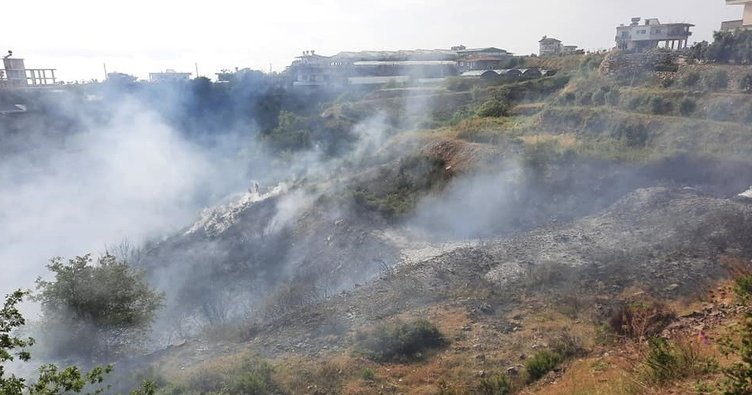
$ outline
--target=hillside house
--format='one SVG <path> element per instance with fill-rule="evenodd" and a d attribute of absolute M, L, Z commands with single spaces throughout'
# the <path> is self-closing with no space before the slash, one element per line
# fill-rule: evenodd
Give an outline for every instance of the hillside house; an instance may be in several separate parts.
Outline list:
<path fill-rule="evenodd" d="M 659 20 L 655 18 L 648 18 L 641 24 L 641 18 L 637 17 L 631 19 L 631 24 L 627 26 L 621 24 L 617 29 L 616 39 L 617 49 L 640 52 L 660 47 L 673 50 L 680 50 L 688 48 L 688 42 L 689 38 L 692 34 L 689 29 L 695 25 L 687 23 L 679 23 L 661 24 Z"/>
<path fill-rule="evenodd" d="M 570 45 L 564 45 L 561 40 L 552 37 L 544 36 L 539 42 L 539 56 L 543 57 L 548 56 L 552 56 L 573 54 L 578 52 L 578 46 Z"/>
<path fill-rule="evenodd" d="M 721 31 L 731 31 L 739 29 L 752 29 L 752 0 L 726 0 L 727 5 L 744 5 L 742 19 L 738 20 L 728 21 L 724 21 L 721 27 Z"/>

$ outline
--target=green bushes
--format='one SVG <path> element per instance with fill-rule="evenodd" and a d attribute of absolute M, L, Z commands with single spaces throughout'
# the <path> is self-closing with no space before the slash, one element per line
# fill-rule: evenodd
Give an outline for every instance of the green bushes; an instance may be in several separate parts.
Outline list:
<path fill-rule="evenodd" d="M 451 77 L 446 80 L 445 84 L 445 88 L 448 90 L 458 92 L 464 91 L 468 91 L 476 84 L 472 80 L 468 78 L 456 77 Z"/>
<path fill-rule="evenodd" d="M 701 356 L 698 343 L 693 341 L 670 341 L 664 338 L 651 338 L 648 342 L 648 348 L 638 369 L 638 375 L 644 382 L 661 385 L 681 378 L 692 377 L 712 372 L 717 368 L 712 360 Z"/>
<path fill-rule="evenodd" d="M 614 137 L 622 141 L 627 147 L 644 147 L 650 138 L 647 126 L 639 122 L 626 122 L 626 121 L 618 124 L 612 133 Z"/>
<path fill-rule="evenodd" d="M 673 112 L 673 103 L 659 96 L 655 96 L 650 99 L 650 109 L 652 114 L 660 115 L 664 115 Z"/>
<path fill-rule="evenodd" d="M 274 369 L 268 362 L 254 357 L 246 357 L 239 365 L 224 369 L 201 369 L 191 376 L 186 383 L 173 384 L 161 389 L 159 393 L 188 394 L 204 394 L 208 393 L 226 395 L 263 395 L 278 392 L 278 387 L 272 377 Z"/>
<path fill-rule="evenodd" d="M 557 368 L 558 366 L 563 360 L 562 356 L 554 352 L 546 350 L 543 350 L 536 353 L 532 358 L 528 359 L 525 365 L 526 371 L 530 382 L 536 381 L 541 378 L 549 372 Z"/>
<path fill-rule="evenodd" d="M 424 319 L 404 323 L 400 322 L 389 324 L 383 324 L 369 330 L 362 330 L 357 332 L 355 338 L 356 345 L 355 349 L 357 353 L 361 354 L 372 360 L 381 362 L 392 361 L 407 361 L 420 358 L 420 353 L 426 350 L 440 347 L 446 344 L 446 341 L 435 325 Z"/>
<path fill-rule="evenodd" d="M 513 389 L 511 381 L 507 375 L 503 374 L 498 374 L 488 378 L 483 379 L 480 384 L 477 393 L 484 395 L 508 395 L 512 393 Z"/>
<path fill-rule="evenodd" d="M 497 99 L 493 99 L 483 103 L 478 109 L 476 114 L 481 117 L 498 117 L 507 116 L 509 112 L 510 106 L 508 102 Z"/>
<path fill-rule="evenodd" d="M 728 88 L 729 82 L 729 77 L 728 73 L 724 70 L 716 70 L 711 73 L 705 76 L 704 81 L 705 87 L 709 90 L 713 91 L 724 90 Z"/>
<path fill-rule="evenodd" d="M 696 110 L 697 106 L 697 103 L 693 100 L 689 98 L 685 98 L 680 102 L 679 109 L 680 113 L 685 116 L 689 116 L 693 114 Z"/>
<path fill-rule="evenodd" d="M 743 275 L 735 278 L 734 291 L 738 297 L 742 300 L 747 301 L 752 297 L 752 275 Z"/>
<path fill-rule="evenodd" d="M 681 81 L 682 85 L 689 88 L 692 88 L 697 86 L 701 79 L 701 75 L 697 72 L 691 72 L 684 76 L 684 77 Z"/>

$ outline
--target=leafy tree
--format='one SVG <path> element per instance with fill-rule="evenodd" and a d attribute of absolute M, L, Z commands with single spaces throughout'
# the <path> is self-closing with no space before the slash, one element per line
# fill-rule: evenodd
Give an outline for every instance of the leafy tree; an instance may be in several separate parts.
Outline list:
<path fill-rule="evenodd" d="M 98 259 L 95 266 L 90 255 L 77 257 L 65 263 L 62 258 L 53 258 L 48 266 L 55 276 L 53 281 L 37 280 L 38 295 L 34 298 L 41 303 L 46 323 L 46 334 L 55 338 L 56 352 L 68 355 L 74 354 L 95 358 L 107 358 L 120 353 L 130 346 L 137 346 L 153 320 L 156 310 L 161 306 L 163 295 L 153 290 L 145 280 L 143 272 L 136 269 L 108 254 Z"/>
<path fill-rule="evenodd" d="M 80 393 L 89 385 L 102 384 L 105 375 L 112 371 L 112 366 L 96 367 L 88 372 L 82 372 L 79 368 L 72 366 L 63 369 L 51 364 L 42 365 L 39 370 L 39 376 L 33 382 L 29 383 L 23 378 L 12 375 L 7 375 L 5 371 L 5 363 L 17 358 L 22 361 L 30 361 L 31 355 L 26 349 L 34 344 L 34 339 L 17 337 L 12 333 L 17 329 L 25 325 L 25 320 L 16 305 L 29 293 L 18 290 L 6 297 L 4 305 L 0 312 L 0 394 L 7 395 L 52 395 L 74 393 Z M 103 388 L 98 388 L 93 392 L 97 394 L 103 392 Z"/>

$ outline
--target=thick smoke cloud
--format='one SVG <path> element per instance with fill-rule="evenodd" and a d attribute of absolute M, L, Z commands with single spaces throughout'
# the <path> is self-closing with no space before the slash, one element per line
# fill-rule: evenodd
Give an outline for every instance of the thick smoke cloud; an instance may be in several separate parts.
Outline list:
<path fill-rule="evenodd" d="M 71 133 L 61 130 L 20 130 L 25 133 L 50 137 L 36 139 L 33 147 L 3 154 L 0 160 L 0 261 L 3 273 L 0 277 L 0 292 L 5 293 L 17 287 L 30 288 L 37 276 L 44 274 L 46 261 L 55 255 L 68 257 L 89 252 L 102 252 L 106 247 L 126 239 L 137 245 L 187 225 L 203 207 L 214 202 L 229 192 L 246 186 L 245 166 L 239 161 L 238 146 L 232 133 L 225 134 L 226 141 L 215 144 L 209 149 L 193 144 L 165 122 L 158 114 L 133 98 L 99 112 L 102 117 L 74 114 L 78 128 Z"/>

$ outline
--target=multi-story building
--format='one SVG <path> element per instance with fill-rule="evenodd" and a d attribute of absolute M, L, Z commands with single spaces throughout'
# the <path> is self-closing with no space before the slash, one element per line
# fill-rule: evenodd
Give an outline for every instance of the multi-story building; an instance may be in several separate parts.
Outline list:
<path fill-rule="evenodd" d="M 688 47 L 688 40 L 692 33 L 689 29 L 695 25 L 687 23 L 679 23 L 661 24 L 659 20 L 655 18 L 649 18 L 645 20 L 643 24 L 640 24 L 641 18 L 637 17 L 631 19 L 631 24 L 627 26 L 621 25 L 617 28 L 616 43 L 618 49 L 633 51 L 643 51 L 661 47 L 674 50 L 684 49 Z"/>
<path fill-rule="evenodd" d="M 302 56 L 298 56 L 288 69 L 294 86 L 305 87 L 341 86 L 348 85 L 381 85 L 390 83 L 429 82 L 441 80 L 468 70 L 489 70 L 501 68 L 514 56 L 505 50 L 493 47 L 486 48 L 470 49 L 463 46 L 458 46 L 448 50 L 374 51 L 342 52 L 333 56 L 321 56 L 312 51 L 305 51 Z"/>
<path fill-rule="evenodd" d="M 539 57 L 548 56 L 565 55 L 577 53 L 579 47 L 572 45 L 563 45 L 562 41 L 552 37 L 544 36 L 539 42 L 540 46 L 539 51 Z"/>
<path fill-rule="evenodd" d="M 742 18 L 741 20 L 726 21 L 722 23 L 721 30 L 724 31 L 731 31 L 739 29 L 752 29 L 752 0 L 726 0 L 726 5 L 743 5 L 744 7 Z"/>

